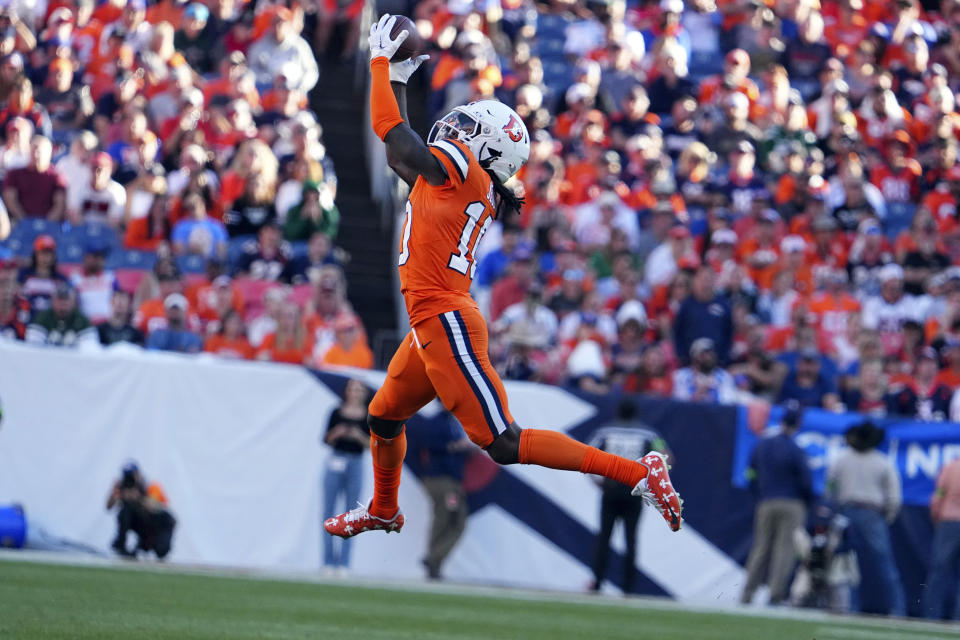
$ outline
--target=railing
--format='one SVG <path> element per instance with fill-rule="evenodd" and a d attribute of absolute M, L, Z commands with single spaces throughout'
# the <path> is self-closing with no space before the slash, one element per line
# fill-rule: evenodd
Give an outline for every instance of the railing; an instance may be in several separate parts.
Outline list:
<path fill-rule="evenodd" d="M 365 144 L 370 182 L 370 195 L 380 206 L 381 230 L 393 229 L 393 250 L 396 255 L 402 219 L 403 204 L 408 194 L 406 186 L 388 166 L 384 145 L 368 125 L 365 132 Z M 398 331 L 380 331 L 375 338 L 374 350 L 379 364 L 385 356 L 389 361 L 389 356 L 409 327 L 408 319 L 402 298 L 398 293 L 394 298 Z M 356 62 L 355 86 L 365 85 L 367 98 L 365 103 L 366 121 L 370 123 L 369 100 L 369 78 L 367 62 L 368 45 L 365 38 L 361 37 Z M 374 2 L 368 0 L 362 15 L 361 34 L 369 33 L 369 29 L 376 17 Z M 394 269 L 393 276 L 394 290 L 399 292 L 399 276 Z M 381 352 L 381 348 L 390 350 Z"/>

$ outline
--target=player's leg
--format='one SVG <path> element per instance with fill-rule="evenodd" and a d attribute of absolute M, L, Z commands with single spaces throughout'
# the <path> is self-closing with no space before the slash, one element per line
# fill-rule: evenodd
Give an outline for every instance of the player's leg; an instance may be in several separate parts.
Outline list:
<path fill-rule="evenodd" d="M 372 528 L 398 532 L 404 523 L 397 502 L 402 466 L 406 451 L 405 421 L 436 396 L 418 353 L 416 340 L 411 331 L 397 349 L 389 365 L 386 378 L 369 405 L 368 423 L 371 433 L 371 452 L 374 474 L 374 495 L 369 505 L 360 507 L 326 520 L 323 527 L 328 533 L 347 538 Z"/>
<path fill-rule="evenodd" d="M 655 452 L 647 455 L 639 461 L 629 460 L 587 445 L 558 432 L 535 429 L 520 429 L 510 414 L 504 387 L 487 356 L 487 327 L 479 311 L 468 308 L 443 314 L 424 323 L 421 333 L 430 332 L 431 349 L 422 351 L 428 374 L 440 398 L 459 420 L 472 441 L 485 449 L 492 459 L 500 464 L 520 463 L 600 475 L 625 484 L 658 508 L 675 531 L 680 528 L 681 503 L 671 484 L 663 455 Z M 649 473 L 653 482 L 645 482 Z"/>
<path fill-rule="evenodd" d="M 382 518 L 392 517 L 397 512 L 397 497 L 402 466 L 406 451 L 405 422 L 421 408 L 437 396 L 426 373 L 424 364 L 417 352 L 418 347 L 416 338 L 411 330 L 398 348 L 388 367 L 386 379 L 370 403 L 368 423 L 371 431 L 371 453 L 373 461 L 375 483 L 374 496 L 370 508 L 370 513 Z"/>

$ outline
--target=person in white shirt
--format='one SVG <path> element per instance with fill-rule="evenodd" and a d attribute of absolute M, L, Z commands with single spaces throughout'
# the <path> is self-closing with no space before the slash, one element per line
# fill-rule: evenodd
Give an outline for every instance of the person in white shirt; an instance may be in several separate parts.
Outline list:
<path fill-rule="evenodd" d="M 85 246 L 82 269 L 71 277 L 71 283 L 77 292 L 79 308 L 92 324 L 96 325 L 109 319 L 112 312 L 112 298 L 114 293 L 119 287 L 115 274 L 112 270 L 105 270 L 106 258 L 109 252 L 109 245 L 97 238 L 90 238 Z"/>
<path fill-rule="evenodd" d="M 914 297 L 905 295 L 903 291 L 903 270 L 900 265 L 893 263 L 884 266 L 879 272 L 879 279 L 881 287 L 880 295 L 868 298 L 863 304 L 862 317 L 863 328 L 879 331 L 886 354 L 897 354 L 903 345 L 903 335 L 901 330 L 905 321 L 911 319 L 922 323 L 925 319 Z"/>
<path fill-rule="evenodd" d="M 181 149 L 179 167 L 175 170 L 167 174 L 167 195 L 171 197 L 179 196 L 190 183 L 191 179 L 196 172 L 202 172 L 212 193 L 218 193 L 220 188 L 218 176 L 214 171 L 205 168 L 208 161 L 208 156 L 206 150 L 198 144 L 190 144 Z"/>
<path fill-rule="evenodd" d="M 71 142 L 69 153 L 56 162 L 55 169 L 63 176 L 67 176 L 66 200 L 68 203 L 75 200 L 77 196 L 72 192 L 86 189 L 92 174 L 90 161 L 98 145 L 98 139 L 93 132 L 84 130 Z"/>
<path fill-rule="evenodd" d="M 636 251 L 639 245 L 640 231 L 636 213 L 614 192 L 609 191 L 602 194 L 595 199 L 576 208 L 573 232 L 578 242 L 585 251 L 606 246 L 610 241 L 611 230 L 616 227 L 625 233 L 630 249 Z"/>
<path fill-rule="evenodd" d="M 542 303 L 542 288 L 538 283 L 534 283 L 528 290 L 524 300 L 507 307 L 491 327 L 491 332 L 496 336 L 501 336 L 509 332 L 523 333 L 536 336 L 541 340 L 543 346 L 551 345 L 556 342 L 559 323 L 556 314 Z"/>
<path fill-rule="evenodd" d="M 4 177 L 8 171 L 27 166 L 31 158 L 30 142 L 35 130 L 31 121 L 23 117 L 14 117 L 6 125 L 7 138 L 6 142 L 0 150 L 0 178 Z"/>
<path fill-rule="evenodd" d="M 111 37 L 117 32 L 123 34 L 123 40 L 136 54 L 146 49 L 153 35 L 153 27 L 145 20 L 146 14 L 146 0 L 127 0 L 121 18 L 105 26 L 101 34 L 99 47 L 101 54 L 106 54 L 110 50 L 109 42 Z"/>
<path fill-rule="evenodd" d="M 291 12 L 282 7 L 273 16 L 271 29 L 251 47 L 247 55 L 250 68 L 256 75 L 257 85 L 270 85 L 281 72 L 287 78 L 289 87 L 306 93 L 313 89 L 319 78 L 319 70 L 310 46 L 304 39 L 295 32 Z"/>
<path fill-rule="evenodd" d="M 609 345 L 615 342 L 617 337 L 617 323 L 609 312 L 603 308 L 603 301 L 597 291 L 591 291 L 585 294 L 581 308 L 566 315 L 560 325 L 558 335 L 561 341 L 577 340 L 584 328 L 595 337 L 601 337 L 605 344 Z"/>
<path fill-rule="evenodd" d="M 98 152 L 93 157 L 91 165 L 91 175 L 85 186 L 67 190 L 67 217 L 73 224 L 90 223 L 102 223 L 117 229 L 123 220 L 127 197 L 124 187 L 112 179 L 113 160 L 110 155 L 104 152 Z"/>
<path fill-rule="evenodd" d="M 690 347 L 691 366 L 679 369 L 673 373 L 673 398 L 680 400 L 725 404 L 729 404 L 735 402 L 736 388 L 733 377 L 725 370 L 717 366 L 717 356 L 713 341 L 709 338 L 697 338 Z"/>
<path fill-rule="evenodd" d="M 667 239 L 655 248 L 650 254 L 644 266 L 644 283 L 651 290 L 660 285 L 666 284 L 672 280 L 677 271 L 677 264 L 681 257 L 692 252 L 692 245 L 690 231 L 684 226 L 678 225 L 671 228 Z"/>

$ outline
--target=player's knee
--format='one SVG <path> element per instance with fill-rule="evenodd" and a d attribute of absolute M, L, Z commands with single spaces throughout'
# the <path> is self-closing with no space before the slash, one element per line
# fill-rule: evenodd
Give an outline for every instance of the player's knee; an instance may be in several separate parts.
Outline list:
<path fill-rule="evenodd" d="M 504 465 L 514 464 L 519 462 L 519 453 L 521 429 L 514 423 L 510 425 L 506 431 L 498 436 L 487 448 L 486 452 L 497 464 Z"/>
<path fill-rule="evenodd" d="M 397 437 L 401 434 L 404 425 L 404 421 L 389 420 L 370 415 L 368 417 L 368 425 L 371 433 L 385 439 L 392 439 Z"/>

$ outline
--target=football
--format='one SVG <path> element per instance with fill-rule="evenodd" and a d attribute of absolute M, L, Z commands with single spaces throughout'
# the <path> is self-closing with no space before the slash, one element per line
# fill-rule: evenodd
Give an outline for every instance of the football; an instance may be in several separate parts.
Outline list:
<path fill-rule="evenodd" d="M 405 16 L 397 15 L 395 24 L 391 32 L 391 38 L 396 38 L 401 31 L 407 31 L 409 35 L 392 57 L 390 62 L 398 62 L 409 59 L 410 57 L 418 55 L 422 50 L 424 44 L 413 21 Z"/>

